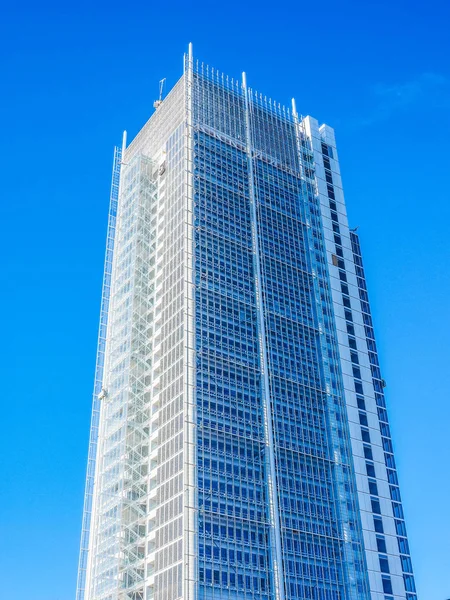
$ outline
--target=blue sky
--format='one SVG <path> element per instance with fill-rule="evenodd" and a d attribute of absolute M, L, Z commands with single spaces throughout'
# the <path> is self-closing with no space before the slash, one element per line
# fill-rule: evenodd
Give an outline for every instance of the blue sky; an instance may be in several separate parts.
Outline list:
<path fill-rule="evenodd" d="M 444 600 L 450 596 L 449 426 L 450 412 L 448 376 L 450 330 L 448 312 L 450 290 L 448 233 L 450 220 L 449 167 L 450 84 L 448 27 L 450 6 L 445 0 L 422 3 L 409 1 L 285 3 L 239 2 L 162 2 L 30 3 L 26 0 L 16 7 L 3 7 L 0 28 L 2 142 L 0 147 L 3 273 L 1 362 L 3 369 L 2 475 L 0 486 L 0 567 L 3 596 L 9 600 L 68 600 L 74 597 L 110 178 L 113 145 L 120 143 L 123 128 L 133 137 L 152 112 L 160 78 L 166 77 L 168 88 L 181 76 L 183 51 L 192 40 L 196 56 L 234 77 L 247 70 L 249 85 L 284 103 L 295 96 L 299 110 L 335 127 L 351 225 L 359 227 L 384 376 L 418 590 L 421 600 Z"/>

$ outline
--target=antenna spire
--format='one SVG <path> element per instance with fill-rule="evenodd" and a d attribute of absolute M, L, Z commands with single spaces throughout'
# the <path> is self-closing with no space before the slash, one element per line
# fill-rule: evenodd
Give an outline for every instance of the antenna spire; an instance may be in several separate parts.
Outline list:
<path fill-rule="evenodd" d="M 159 83 L 159 99 L 155 101 L 153 105 L 156 110 L 160 105 L 161 105 L 163 100 L 162 100 L 164 85 L 166 78 L 163 78 Z"/>

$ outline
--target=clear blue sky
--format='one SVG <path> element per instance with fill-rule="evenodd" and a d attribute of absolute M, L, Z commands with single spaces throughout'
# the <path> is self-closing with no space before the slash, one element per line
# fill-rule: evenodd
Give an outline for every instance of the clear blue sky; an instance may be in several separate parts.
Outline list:
<path fill-rule="evenodd" d="M 111 165 L 113 144 L 120 143 L 123 128 L 133 137 L 150 115 L 162 76 L 170 87 L 182 73 L 182 54 L 191 40 L 196 56 L 234 77 L 247 70 L 250 85 L 283 103 L 295 95 L 299 111 L 335 126 L 351 225 L 359 227 L 388 398 L 392 428 L 420 600 L 444 600 L 450 596 L 449 310 L 450 287 L 449 264 L 450 187 L 448 182 L 450 106 L 449 35 L 450 4 L 444 0 L 356 2 L 244 2 L 178 2 L 31 2 L 3 6 L 0 28 L 2 142 L 0 148 L 2 233 L 0 240 L 2 258 L 2 414 L 0 499 L 2 598 L 9 600 L 70 600 L 74 598 Z"/>

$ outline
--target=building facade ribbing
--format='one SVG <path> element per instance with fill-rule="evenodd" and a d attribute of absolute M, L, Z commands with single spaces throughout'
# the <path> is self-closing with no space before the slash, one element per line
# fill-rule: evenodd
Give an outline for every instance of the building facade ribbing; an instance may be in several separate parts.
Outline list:
<path fill-rule="evenodd" d="M 300 118 L 294 105 L 290 111 L 248 88 L 245 76 L 238 82 L 193 60 L 191 47 L 181 78 L 128 148 L 125 143 L 115 154 L 77 596 L 77 600 L 251 600 L 416 600 L 410 557 L 359 242 L 357 233 L 349 230 L 333 129 L 309 117 Z"/>

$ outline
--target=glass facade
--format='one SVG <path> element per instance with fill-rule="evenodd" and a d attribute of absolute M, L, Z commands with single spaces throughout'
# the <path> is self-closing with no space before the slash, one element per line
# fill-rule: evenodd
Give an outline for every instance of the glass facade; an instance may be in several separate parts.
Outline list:
<path fill-rule="evenodd" d="M 385 383 L 381 376 L 377 350 L 370 309 L 358 235 L 352 231 L 350 236 L 354 261 L 356 268 L 356 272 L 358 289 L 364 321 L 364 327 L 367 345 L 371 373 L 372 377 L 380 429 L 390 495 L 395 523 L 395 527 L 407 600 L 415 600 L 416 592 L 406 531 L 396 468 L 390 431 L 389 427 L 384 394 Z M 387 554 L 385 538 L 381 534 L 377 536 L 377 548 L 380 552 L 379 557 L 381 572 L 390 574 L 389 561 Z M 369 479 L 374 497 L 379 494 L 375 477 Z M 383 581 L 387 581 L 388 577 L 384 575 Z M 361 415 L 365 414 L 361 411 Z"/>
<path fill-rule="evenodd" d="M 191 52 L 185 59 L 185 74 L 123 155 L 105 368 L 94 402 L 101 403 L 99 441 L 96 447 L 92 516 L 85 513 L 86 537 L 82 546 L 80 576 L 78 600 L 273 599 L 350 600 L 416 598 L 385 405 L 357 236 L 348 229 L 332 129 L 284 108 L 248 88 L 245 75 L 241 83 L 193 61 Z M 370 410 L 371 403 L 383 412 Z"/>

